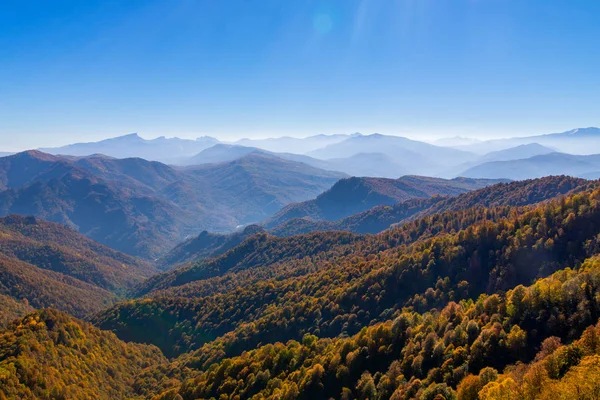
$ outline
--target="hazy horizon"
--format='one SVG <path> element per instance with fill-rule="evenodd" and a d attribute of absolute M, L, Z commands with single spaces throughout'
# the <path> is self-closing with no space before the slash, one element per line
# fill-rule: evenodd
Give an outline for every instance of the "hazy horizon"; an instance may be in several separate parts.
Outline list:
<path fill-rule="evenodd" d="M 322 133 L 377 132 L 423 140 L 458 136 L 484 139 L 534 135 L 600 125 L 596 105 L 600 100 L 600 55 L 595 47 L 600 28 L 594 16 L 600 14 L 600 3 L 591 1 L 461 1 L 451 4 L 432 1 L 346 1 L 250 2 L 239 0 L 231 2 L 106 2 L 95 0 L 83 2 L 26 3 L 8 0 L 0 17 L 0 40 L 3 50 L 0 73 L 4 101 L 0 111 L 0 136 L 11 140 L 0 144 L 7 151 L 94 141 L 138 131 L 146 139 L 160 136 L 190 138 L 207 135 L 230 141 L 246 137 L 309 136 Z"/>
<path fill-rule="evenodd" d="M 560 131 L 557 130 L 553 131 L 534 133 L 525 132 L 520 135 L 494 136 L 493 137 L 487 136 L 463 135 L 459 134 L 453 135 L 447 135 L 431 136 L 424 138 L 417 135 L 395 133 L 377 132 L 366 133 L 360 132 L 319 133 L 304 135 L 259 136 L 251 137 L 239 137 L 232 139 L 228 139 L 229 136 L 201 135 L 194 136 L 194 135 L 183 136 L 171 135 L 148 135 L 137 132 L 131 132 L 113 136 L 101 136 L 96 140 L 84 140 L 69 142 L 52 142 L 47 145 L 37 145 L 29 147 L 13 148 L 9 146 L 0 147 L 0 152 L 6 152 L 10 153 L 47 148 L 56 148 L 74 144 L 91 143 L 95 143 L 105 140 L 114 139 L 130 135 L 136 135 L 145 140 L 153 140 L 161 138 L 172 139 L 176 138 L 180 139 L 195 140 L 204 137 L 212 137 L 222 143 L 233 144 L 243 140 L 253 140 L 276 139 L 287 137 L 301 139 L 322 135 L 326 136 L 360 134 L 366 136 L 376 134 L 380 134 L 388 136 L 404 137 L 410 139 L 434 144 L 438 141 L 446 139 L 453 139 L 457 138 L 471 140 L 484 141 L 500 139 L 506 139 L 541 135 L 567 132 L 574 129 L 589 128 L 586 126 L 581 126 Z"/>

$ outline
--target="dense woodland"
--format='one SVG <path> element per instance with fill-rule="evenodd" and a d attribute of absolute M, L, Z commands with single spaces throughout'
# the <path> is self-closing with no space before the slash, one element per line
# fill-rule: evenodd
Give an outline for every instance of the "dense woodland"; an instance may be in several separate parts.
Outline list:
<path fill-rule="evenodd" d="M 600 305 L 600 259 L 589 259 L 577 271 L 567 268 L 529 286 L 520 285 L 504 293 L 480 296 L 475 300 L 451 301 L 442 308 L 420 313 L 406 309 L 390 320 L 362 328 L 359 333 L 347 338 L 322 339 L 310 334 L 304 335 L 301 340 L 262 346 L 237 357 L 214 364 L 205 371 L 194 370 L 178 387 L 166 390 L 161 399 L 175 398 L 172 393 L 178 392 L 184 399 L 205 398 L 273 398 L 412 399 L 524 399 L 551 398 L 556 390 L 565 388 L 561 398 L 593 398 L 599 391 L 600 326 L 596 327 Z M 174 362 L 172 373 L 180 373 L 181 366 Z M 180 360 L 194 366 L 194 358 Z M 149 370 L 143 378 L 149 380 L 151 375 Z"/>
<path fill-rule="evenodd" d="M 375 208 L 367 213 L 380 216 L 390 228 L 374 235 L 339 231 L 322 231 L 281 237 L 255 226 L 237 236 L 204 234 L 185 242 L 155 264 L 169 271 L 153 275 L 151 265 L 98 245 L 69 229 L 34 219 L 11 217 L 0 223 L 0 308 L 0 399 L 39 399 L 120 398 L 165 400 L 198 399 L 481 399 L 595 399 L 600 395 L 600 195 L 599 183 L 566 177 L 550 177 L 537 180 L 498 184 L 454 197 L 435 197 Z M 74 319 L 63 311 L 92 322 Z M 349 218 L 365 220 L 365 214 Z"/>
<path fill-rule="evenodd" d="M 9 296 L 13 301 L 3 301 L 0 310 L 0 320 L 8 320 L 10 316 L 22 316 L 33 307 L 37 308 L 54 307 L 78 317 L 83 317 L 99 311 L 116 301 L 156 271 L 150 264 L 101 245 L 62 225 L 48 222 L 31 217 L 23 217 L 15 215 L 0 219 L 0 295 Z"/>
<path fill-rule="evenodd" d="M 55 310 L 41 310 L 14 322 L 4 331 L 0 333 L 0 399 L 99 399 L 144 398 L 135 393 L 133 387 L 135 377 L 141 373 L 143 369 L 167 361 L 156 347 L 136 344 L 128 344 L 118 340 L 112 333 L 103 331 Z"/>
<path fill-rule="evenodd" d="M 339 233 L 323 233 L 282 239 L 258 236 L 245 244 L 257 248 L 255 255 L 260 261 L 256 270 L 260 278 L 244 284 L 237 284 L 229 290 L 217 287 L 229 277 L 206 282 L 202 278 L 205 273 L 231 266 L 237 259 L 234 251 L 196 269 L 166 274 L 170 288 L 162 289 L 149 298 L 122 303 L 102 313 L 96 320 L 102 328 L 114 330 L 126 340 L 145 341 L 147 328 L 157 332 L 149 342 L 158 345 L 169 356 L 205 345 L 200 351 L 204 364 L 226 356 L 236 355 L 261 343 L 300 338 L 306 333 L 330 337 L 342 334 L 351 335 L 370 323 L 383 320 L 403 307 L 410 306 L 422 311 L 464 298 L 475 298 L 481 294 L 510 289 L 518 284 L 526 284 L 566 266 L 579 263 L 594 252 L 600 231 L 600 208 L 596 204 L 599 192 L 592 192 L 545 204 L 532 210 L 503 207 L 492 209 L 471 209 L 434 215 L 377 236 L 362 237 Z M 242 262 L 247 276 L 252 274 L 254 255 L 246 250 L 249 261 Z M 333 246 L 324 239 L 333 237 L 335 243 L 346 243 Z"/>

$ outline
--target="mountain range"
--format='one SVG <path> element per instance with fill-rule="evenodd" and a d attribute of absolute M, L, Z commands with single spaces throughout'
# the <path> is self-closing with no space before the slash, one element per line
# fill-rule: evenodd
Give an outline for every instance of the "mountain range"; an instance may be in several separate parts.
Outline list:
<path fill-rule="evenodd" d="M 59 157 L 36 151 L 29 151 L 0 159 L 0 206 L 0 215 L 18 214 L 31 215 L 68 225 L 87 236 L 121 251 L 151 259 L 166 252 L 186 237 L 208 229 L 214 231 L 230 231 L 238 226 L 267 218 L 287 204 L 312 198 L 330 187 L 345 174 L 321 170 L 304 164 L 263 155 L 250 155 L 231 162 L 183 169 L 176 169 L 160 163 L 138 159 L 117 159 L 104 156 L 78 157 Z"/>
<path fill-rule="evenodd" d="M 580 128 L 562 133 L 481 141 L 458 137 L 447 140 L 437 140 L 432 144 L 397 136 L 377 134 L 319 135 L 303 138 L 286 137 L 265 139 L 243 139 L 229 144 L 210 137 L 203 137 L 193 140 L 160 137 L 149 141 L 133 134 L 92 143 L 79 143 L 58 148 L 42 149 L 46 153 L 76 156 L 86 156 L 101 154 L 117 158 L 137 157 L 169 164 L 193 165 L 231 161 L 250 154 L 269 155 L 291 161 L 301 162 L 317 168 L 345 173 L 352 176 L 366 176 L 395 178 L 409 174 L 436 176 L 449 178 L 459 176 L 469 169 L 489 162 L 519 160 L 555 152 L 560 152 L 577 155 L 600 154 L 600 130 L 596 128 Z M 570 173 L 567 169 L 551 173 Z M 527 179 L 539 175 L 527 175 Z"/>
<path fill-rule="evenodd" d="M 317 168 L 333 171 L 339 171 L 352 176 L 364 177 L 365 176 L 391 178 L 397 178 L 406 174 L 406 168 L 398 164 L 389 156 L 379 153 L 359 153 L 346 158 L 337 158 L 325 160 L 311 157 L 306 155 L 290 153 L 276 153 L 253 147 L 249 147 L 237 145 L 221 144 L 217 144 L 184 161 L 185 164 L 194 165 L 232 161 L 250 154 L 261 154 L 268 155 L 291 161 L 301 162 Z"/>
<path fill-rule="evenodd" d="M 141 137 L 136 133 L 132 133 L 124 136 L 102 140 L 97 142 L 81 143 L 77 143 L 55 148 L 44 148 L 38 149 L 42 152 L 57 155 L 86 156 L 97 154 L 102 154 L 110 157 L 119 158 L 141 158 L 152 161 L 160 161 L 166 163 L 178 163 L 181 159 L 192 156 L 205 149 L 219 143 L 217 139 L 210 137 L 202 137 L 195 140 L 161 137 L 150 140 L 145 139 Z"/>
<path fill-rule="evenodd" d="M 432 215 L 450 211 L 456 211 L 462 208 L 493 207 L 505 204 L 510 204 L 514 206 L 525 206 L 563 195 L 573 194 L 596 187 L 598 183 L 579 178 L 575 178 L 564 176 L 551 176 L 546 178 L 495 184 L 455 196 L 435 196 L 428 198 L 416 198 L 389 205 L 377 206 L 365 211 L 357 213 L 335 221 L 319 220 L 314 220 L 310 218 L 296 218 L 288 220 L 270 229 L 269 233 L 279 236 L 289 236 L 320 231 L 348 231 L 360 234 L 376 234 L 392 227 L 397 226 L 428 215 Z"/>
<path fill-rule="evenodd" d="M 593 393 L 597 377 L 600 262 L 600 194 L 597 181 L 560 176 L 491 185 L 467 179 L 449 180 L 415 177 L 403 178 L 415 193 L 445 188 L 459 195 L 410 198 L 413 193 L 393 180 L 358 179 L 379 196 L 409 199 L 347 217 L 366 227 L 370 218 L 391 222 L 389 229 L 373 235 L 328 231 L 278 237 L 254 225 L 232 235 L 204 233 L 178 246 L 160 261 L 167 271 L 159 274 L 146 262 L 109 249 L 63 226 L 30 217 L 10 216 L 0 220 L 0 354 L 0 398 L 38 399 L 115 398 L 173 399 L 182 398 L 326 398 L 463 399 L 468 393 L 501 393 L 506 399 L 510 390 L 532 393 L 534 398 L 549 399 L 548 390 L 569 396 Z M 171 170 L 157 165 L 134 173 L 107 158 L 91 159 L 81 171 L 121 178 L 122 187 L 149 191 L 169 184 Z M 40 155 L 29 174 L 20 179 L 8 168 L 1 178 L 5 187 L 29 183 L 41 174 L 60 175 L 41 166 L 55 157 Z M 82 158 L 59 158 L 61 168 L 71 167 Z M 68 315 L 89 318 L 93 325 Z M 362 198 L 363 191 L 344 193 Z M 469 190 L 472 184 L 486 187 Z"/>
<path fill-rule="evenodd" d="M 532 136 L 510 138 L 489 140 L 471 144 L 458 146 L 459 149 L 480 154 L 485 154 L 494 151 L 503 150 L 517 146 L 535 143 L 548 147 L 553 148 L 560 152 L 582 155 L 600 154 L 600 128 L 592 127 L 587 128 L 578 128 L 563 132 Z"/>
<path fill-rule="evenodd" d="M 382 398 L 445 398 L 462 398 L 465 387 L 489 375 L 489 384 L 501 379 L 501 373 L 517 377 L 517 368 L 531 368 L 546 378 L 548 361 L 535 370 L 533 364 L 554 355 L 559 363 L 575 354 L 565 371 L 587 365 L 581 361 L 598 353 L 596 325 L 600 306 L 596 300 L 600 264 L 597 260 L 600 213 L 597 187 L 584 188 L 576 194 L 554 197 L 557 187 L 571 185 L 570 180 L 553 179 L 499 184 L 468 193 L 474 200 L 486 198 L 489 207 L 456 202 L 455 209 L 428 215 L 376 235 L 358 235 L 342 232 L 323 232 L 280 238 L 260 232 L 215 258 L 184 266 L 149 279 L 137 294 L 143 297 L 113 306 L 92 318 L 97 327 L 115 332 L 121 340 L 154 344 L 175 361 L 156 367 L 136 380 L 138 390 L 150 387 L 167 398 L 207 398 L 232 395 L 273 397 L 288 392 L 292 398 L 335 398 L 340 392 L 359 398 L 365 385 Z M 275 387 L 267 384 L 273 375 L 283 383 Z M 392 397 L 395 392 L 412 393 L 407 397 Z M 514 201 L 523 202 L 524 206 L 510 205 Z M 559 384 L 561 373 L 552 381 Z"/>
<path fill-rule="evenodd" d="M 357 136 L 349 138 L 341 142 L 329 145 L 306 154 L 312 157 L 322 159 L 341 159 L 363 154 L 382 154 L 387 157 L 409 174 L 432 175 L 439 174 L 443 168 L 473 159 L 475 155 L 467 152 L 450 148 L 437 146 L 401 137 L 372 134 L 374 135 Z"/>
<path fill-rule="evenodd" d="M 437 181 L 441 190 L 445 182 L 449 184 L 445 195 L 435 194 L 431 196 L 421 193 L 421 197 L 411 198 L 409 193 L 406 194 L 408 199 L 391 204 L 377 205 L 369 209 L 336 220 L 316 219 L 307 216 L 285 219 L 278 224 L 266 222 L 267 228 L 256 225 L 252 225 L 243 230 L 230 234 L 213 234 L 205 232 L 182 243 L 161 259 L 158 265 L 160 269 L 169 270 L 187 263 L 197 262 L 203 259 L 217 256 L 224 253 L 253 235 L 267 233 L 282 237 L 328 231 L 347 231 L 359 234 L 376 234 L 396 226 L 430 215 L 470 208 L 495 207 L 505 204 L 524 206 L 537 203 L 563 195 L 574 194 L 597 187 L 598 182 L 564 176 L 553 176 L 544 178 L 507 183 L 494 181 L 462 179 L 464 187 L 451 187 L 461 180 L 446 181 L 439 179 L 416 177 L 405 177 L 400 179 L 413 183 L 417 188 L 421 182 L 424 190 L 431 189 L 433 182 Z M 351 178 L 363 182 L 355 187 L 370 186 L 372 178 Z M 342 190 L 346 185 L 337 184 L 326 193 Z M 467 190 L 457 195 L 455 194 L 469 184 L 480 189 Z M 348 192 L 344 198 L 360 197 L 361 191 L 354 193 Z M 380 197 L 386 202 L 386 196 Z M 389 185 L 396 185 L 393 180 Z"/>
<path fill-rule="evenodd" d="M 194 140 L 186 139 L 161 137 L 149 140 L 142 138 L 136 133 L 126 135 L 102 140 L 97 142 L 77 143 L 54 148 L 39 148 L 40 151 L 55 155 L 88 156 L 96 154 L 101 154 L 116 158 L 142 158 L 152 161 L 158 161 L 169 164 L 177 164 L 186 163 L 191 158 L 204 150 L 217 144 L 225 144 L 258 148 L 266 151 L 284 153 L 305 153 L 361 134 L 343 135 L 319 135 L 302 138 L 285 137 L 262 139 L 241 139 L 233 143 L 220 142 L 217 138 L 206 136 L 200 137 Z"/>

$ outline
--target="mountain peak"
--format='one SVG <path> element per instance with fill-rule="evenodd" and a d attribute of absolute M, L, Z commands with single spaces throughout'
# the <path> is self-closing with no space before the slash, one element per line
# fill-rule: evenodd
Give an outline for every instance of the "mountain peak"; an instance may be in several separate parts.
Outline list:
<path fill-rule="evenodd" d="M 131 133 L 129 134 L 124 135 L 117 137 L 116 137 L 112 140 L 144 140 L 144 139 L 140 137 L 138 133 Z"/>
<path fill-rule="evenodd" d="M 60 158 L 47 153 L 42 152 L 38 150 L 27 150 L 13 155 L 8 157 L 14 159 L 35 159 L 43 161 L 55 161 Z"/>
<path fill-rule="evenodd" d="M 588 127 L 586 128 L 577 128 L 570 131 L 565 132 L 565 135 L 570 136 L 600 136 L 600 129 L 596 127 Z"/>

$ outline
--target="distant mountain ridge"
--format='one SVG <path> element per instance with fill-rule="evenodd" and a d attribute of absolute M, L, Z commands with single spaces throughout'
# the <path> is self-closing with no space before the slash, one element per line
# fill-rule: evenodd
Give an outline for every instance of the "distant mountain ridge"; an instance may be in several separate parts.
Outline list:
<path fill-rule="evenodd" d="M 472 167 L 461 173 L 462 176 L 477 178 L 483 177 L 496 178 L 503 178 L 516 180 L 537 178 L 550 175 L 559 175 L 563 174 L 578 177 L 591 177 L 595 173 L 600 170 L 600 155 L 574 155 L 555 152 L 517 160 L 488 162 Z"/>
<path fill-rule="evenodd" d="M 320 148 L 324 146 L 342 141 L 361 134 L 316 135 L 303 138 L 284 137 L 264 139 L 241 139 L 232 143 L 224 142 L 209 136 L 200 137 L 194 140 L 187 139 L 159 137 L 154 139 L 145 139 L 135 133 L 125 135 L 93 142 L 75 143 L 60 147 L 46 148 L 40 148 L 39 151 L 53 155 L 86 156 L 101 154 L 116 158 L 143 158 L 150 161 L 158 161 L 169 164 L 179 164 L 208 148 L 218 144 L 259 148 L 266 151 L 275 152 L 287 152 L 300 154 Z"/>
<path fill-rule="evenodd" d="M 466 162 L 453 167 L 448 168 L 442 175 L 443 177 L 466 176 L 464 172 L 471 168 L 475 168 L 486 163 L 502 161 L 510 161 L 528 158 L 540 155 L 550 154 L 556 151 L 554 149 L 534 143 L 529 144 L 525 144 L 510 148 L 491 152 L 481 156 L 472 161 Z"/>
<path fill-rule="evenodd" d="M 352 134 L 339 134 L 327 135 L 323 134 L 311 136 L 303 138 L 285 137 L 261 139 L 249 139 L 247 138 L 238 140 L 233 144 L 245 146 L 254 147 L 273 152 L 286 153 L 304 154 L 331 144 L 338 143 L 352 137 L 363 136 L 359 132 Z"/>
<path fill-rule="evenodd" d="M 352 137 L 339 143 L 333 144 L 306 154 L 312 157 L 323 159 L 331 159 L 351 157 L 361 153 L 379 153 L 388 156 L 408 173 L 420 175 L 437 175 L 450 165 L 454 165 L 474 159 L 475 155 L 468 152 L 452 148 L 438 146 L 397 136 L 390 136 L 377 134 Z"/>
<path fill-rule="evenodd" d="M 359 153 L 346 158 L 339 158 L 324 160 L 311 157 L 306 155 L 290 153 L 276 153 L 254 147 L 249 147 L 237 145 L 223 144 L 218 144 L 200 152 L 195 156 L 185 161 L 185 165 L 199 165 L 211 163 L 219 163 L 233 161 L 251 154 L 259 154 L 276 157 L 291 161 L 301 162 L 317 168 L 345 173 L 351 176 L 364 177 L 373 177 L 396 178 L 406 174 L 406 169 L 394 161 L 390 156 L 380 153 Z"/>
<path fill-rule="evenodd" d="M 594 127 L 578 128 L 563 132 L 546 134 L 541 135 L 490 140 L 474 144 L 463 146 L 459 146 L 460 149 L 477 153 L 482 154 L 505 149 L 521 145 L 535 143 L 548 147 L 554 148 L 558 151 L 568 153 L 580 155 L 600 154 L 600 128 Z"/>
<path fill-rule="evenodd" d="M 287 160 L 302 162 L 315 167 L 333 171 L 340 171 L 352 176 L 369 176 L 395 178 L 408 174 L 444 177 L 454 177 L 470 168 L 487 162 L 516 160 L 546 154 L 551 150 L 576 155 L 600 154 L 600 128 L 589 127 L 573 129 L 565 132 L 531 136 L 489 140 L 483 141 L 458 137 L 443 139 L 428 143 L 399 136 L 378 134 L 359 134 L 316 135 L 304 138 L 285 137 L 261 139 L 241 139 L 235 142 L 223 142 L 211 137 L 204 137 L 194 140 L 162 137 L 150 140 L 143 139 L 137 133 L 90 143 L 78 143 L 57 148 L 40 149 L 53 155 L 86 156 L 101 154 L 116 158 L 128 158 L 135 157 L 177 165 L 190 165 L 231 161 L 249 154 L 263 152 Z M 556 170 L 552 173 L 570 173 Z"/>
<path fill-rule="evenodd" d="M 177 163 L 182 159 L 186 157 L 190 157 L 207 148 L 219 143 L 217 139 L 210 137 L 202 137 L 195 140 L 161 137 L 149 140 L 141 138 L 136 132 L 128 135 L 102 140 L 97 142 L 81 143 L 77 143 L 55 148 L 41 148 L 40 151 L 47 153 L 56 155 L 89 156 L 95 154 L 101 154 L 112 157 L 119 158 L 128 158 L 137 157 L 152 161 L 160 161 L 166 163 Z"/>

